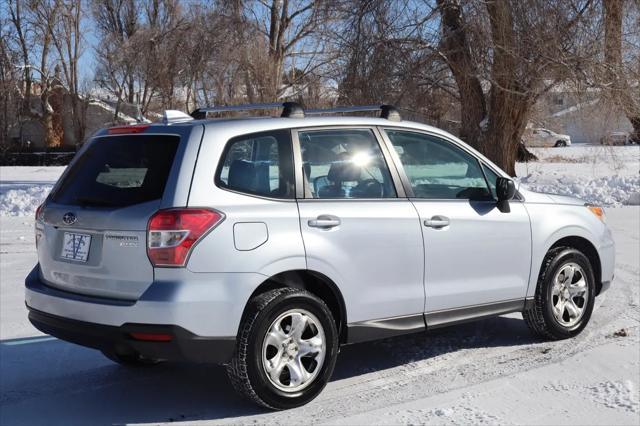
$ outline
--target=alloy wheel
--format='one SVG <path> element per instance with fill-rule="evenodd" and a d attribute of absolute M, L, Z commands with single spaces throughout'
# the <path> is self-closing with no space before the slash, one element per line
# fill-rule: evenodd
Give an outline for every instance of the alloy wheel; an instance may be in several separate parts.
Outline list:
<path fill-rule="evenodd" d="M 297 392 L 305 388 L 314 381 L 321 369 L 326 355 L 325 333 L 319 320 L 310 312 L 300 309 L 295 309 L 284 312 L 275 319 L 269 328 L 263 342 L 262 349 L 262 364 L 267 377 L 276 388 L 287 393 Z"/>

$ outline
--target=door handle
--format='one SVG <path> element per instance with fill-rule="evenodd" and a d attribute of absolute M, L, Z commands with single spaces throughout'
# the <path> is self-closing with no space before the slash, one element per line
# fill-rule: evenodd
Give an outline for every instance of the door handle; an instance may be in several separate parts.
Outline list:
<path fill-rule="evenodd" d="M 325 229 L 339 226 L 342 223 L 338 217 L 329 215 L 321 215 L 316 218 L 308 221 L 308 226 L 317 228 L 321 228 Z"/>
<path fill-rule="evenodd" d="M 433 228 L 438 229 L 443 228 L 450 225 L 450 221 L 448 217 L 442 216 L 436 215 L 438 216 L 434 216 L 430 219 L 428 219 L 424 220 L 424 226 Z"/>

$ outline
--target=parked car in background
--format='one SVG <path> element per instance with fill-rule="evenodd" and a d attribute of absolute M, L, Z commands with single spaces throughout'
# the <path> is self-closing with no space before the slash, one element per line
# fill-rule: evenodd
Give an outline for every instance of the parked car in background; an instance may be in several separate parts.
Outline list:
<path fill-rule="evenodd" d="M 523 138 L 524 144 L 528 147 L 565 147 L 571 145 L 571 139 L 569 135 L 559 134 L 544 128 L 534 128 L 526 131 Z"/>
<path fill-rule="evenodd" d="M 624 132 L 611 132 L 601 138 L 600 143 L 602 145 L 624 145 L 631 144 L 632 142 L 628 133 Z"/>

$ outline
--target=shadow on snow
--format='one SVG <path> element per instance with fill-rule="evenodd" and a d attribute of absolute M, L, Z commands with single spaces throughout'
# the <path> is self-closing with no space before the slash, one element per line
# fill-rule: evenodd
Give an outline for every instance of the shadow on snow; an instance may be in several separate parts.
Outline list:
<path fill-rule="evenodd" d="M 247 402 L 233 392 L 223 367 L 169 363 L 138 369 L 122 367 L 112 363 L 96 351 L 46 337 L 0 341 L 0 424 L 151 423 L 190 420 L 210 420 L 260 414 L 266 412 Z M 372 342 L 346 346 L 341 349 L 332 381 L 340 380 L 423 360 L 463 349 L 525 345 L 533 342 L 522 319 L 498 317 L 481 321 L 433 331 Z"/>

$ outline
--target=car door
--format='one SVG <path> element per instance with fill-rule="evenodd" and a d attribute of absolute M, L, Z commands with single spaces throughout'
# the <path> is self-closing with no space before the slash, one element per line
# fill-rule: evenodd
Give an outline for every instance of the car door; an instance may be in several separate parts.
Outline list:
<path fill-rule="evenodd" d="M 540 132 L 541 146 L 546 147 L 554 147 L 556 141 L 552 134 L 547 130 L 540 130 Z"/>
<path fill-rule="evenodd" d="M 522 203 L 517 200 L 510 201 L 510 212 L 500 211 L 494 198 L 496 173 L 460 145 L 436 135 L 402 130 L 388 129 L 384 131 L 395 152 L 394 157 L 401 165 L 401 173 L 408 193 L 420 216 L 424 238 L 426 311 L 427 326 L 458 320 L 521 305 L 525 298 L 530 269 L 531 241 L 529 217 Z M 489 186 L 485 174 L 490 176 L 493 184 Z"/>
<path fill-rule="evenodd" d="M 344 297 L 350 329 L 349 336 L 350 341 L 365 340 L 372 328 L 377 333 L 370 338 L 385 336 L 384 329 L 391 333 L 424 328 L 423 245 L 421 228 L 416 210 L 404 195 L 397 171 L 389 165 L 378 139 L 379 135 L 375 128 L 323 128 L 294 131 L 295 149 L 301 166 L 300 175 L 303 185 L 299 193 L 300 225 L 305 248 L 308 269 L 324 274 L 336 283 Z"/>

